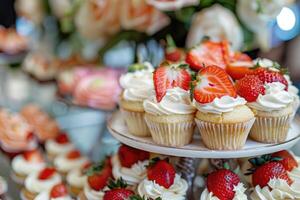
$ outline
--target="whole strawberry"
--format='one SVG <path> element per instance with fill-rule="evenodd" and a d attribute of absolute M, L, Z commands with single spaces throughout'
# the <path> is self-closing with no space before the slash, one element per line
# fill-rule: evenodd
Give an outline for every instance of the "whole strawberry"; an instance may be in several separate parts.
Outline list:
<path fill-rule="evenodd" d="M 131 166 L 139 161 L 144 161 L 149 159 L 150 155 L 150 153 L 142 150 L 136 149 L 132 147 L 122 144 L 119 149 L 118 152 L 118 156 L 122 166 L 128 168 L 132 167 Z"/>
<path fill-rule="evenodd" d="M 288 83 L 286 79 L 284 77 L 280 72 L 270 70 L 266 68 L 264 68 L 258 67 L 260 68 L 255 69 L 252 74 L 256 76 L 264 83 L 280 82 L 286 86 L 285 88 L 287 91 L 288 87 Z"/>
<path fill-rule="evenodd" d="M 130 197 L 134 195 L 134 193 L 132 190 L 128 189 L 127 188 L 127 183 L 121 178 L 116 181 L 115 182 L 111 180 L 110 179 L 108 186 L 110 189 L 110 190 L 105 192 L 105 194 L 103 198 L 103 200 L 126 200 L 130 198 Z"/>
<path fill-rule="evenodd" d="M 211 192 L 217 197 L 221 200 L 230 200 L 234 198 L 235 194 L 234 187 L 240 183 L 240 179 L 239 179 L 238 175 L 227 169 L 220 169 L 209 174 L 207 178 L 207 188 L 209 192 Z"/>
<path fill-rule="evenodd" d="M 165 59 L 168 61 L 173 62 L 177 62 L 185 59 L 185 54 L 184 50 L 177 47 L 173 39 L 169 34 L 166 38 L 167 46 L 165 50 Z"/>
<path fill-rule="evenodd" d="M 174 168 L 168 161 L 155 158 L 156 159 L 151 160 L 150 163 L 150 164 L 147 170 L 147 175 L 148 179 L 153 181 L 159 185 L 164 187 L 168 189 L 169 188 L 173 185 L 175 178 L 176 172 Z"/>
<path fill-rule="evenodd" d="M 283 150 L 272 154 L 272 157 L 282 158 L 278 162 L 282 164 L 287 171 L 291 171 L 295 168 L 298 167 L 298 164 L 293 155 L 291 155 L 287 150 Z"/>
<path fill-rule="evenodd" d="M 246 76 L 236 82 L 236 88 L 238 95 L 239 95 L 244 98 L 249 102 L 254 102 L 258 98 L 259 94 L 265 94 L 265 89 L 264 84 L 257 76 L 253 75 L 246 75 Z"/>

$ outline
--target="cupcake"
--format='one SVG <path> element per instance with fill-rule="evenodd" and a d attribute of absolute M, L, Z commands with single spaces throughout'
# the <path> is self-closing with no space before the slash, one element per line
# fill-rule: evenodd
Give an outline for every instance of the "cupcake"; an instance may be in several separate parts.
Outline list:
<path fill-rule="evenodd" d="M 287 86 L 281 82 L 271 82 L 265 83 L 259 79 L 259 77 L 255 75 L 245 77 L 237 82 L 238 92 L 240 95 L 246 98 L 248 102 L 247 104 L 252 110 L 255 114 L 256 118 L 255 122 L 250 132 L 250 137 L 254 140 L 261 142 L 268 143 L 276 143 L 285 142 L 287 135 L 293 115 L 293 105 L 294 97 L 288 92 L 285 89 Z M 246 85 L 248 85 L 251 91 L 247 90 Z M 251 81 L 252 85 L 248 82 Z M 251 92 L 251 98 L 249 95 Z"/>
<path fill-rule="evenodd" d="M 146 177 L 146 167 L 149 163 L 149 159 L 150 155 L 149 152 L 147 152 L 130 147 L 126 145 L 121 145 L 119 149 L 117 154 L 115 154 L 112 158 L 112 162 L 113 170 L 112 168 L 113 177 L 116 179 L 122 178 L 125 181 L 131 186 L 135 186 Z"/>
<path fill-rule="evenodd" d="M 299 89 L 293 85 L 292 81 L 291 80 L 289 75 L 284 75 L 284 76 L 288 83 L 288 92 L 293 95 L 294 99 L 293 104 L 292 102 L 293 110 L 293 117 L 291 118 L 294 118 L 295 114 L 296 114 L 300 104 L 299 93 Z"/>
<path fill-rule="evenodd" d="M 33 130 L 31 126 L 27 123 L 23 117 L 17 114 L 12 114 L 4 110 L 0 110 L 0 139 L 1 149 L 8 157 L 12 159 L 15 156 L 22 153 L 22 152 L 34 149 L 36 149 L 38 144 L 36 139 L 33 134 Z"/>
<path fill-rule="evenodd" d="M 71 143 L 67 134 L 65 133 L 61 133 L 54 139 L 50 139 L 46 141 L 45 145 L 45 149 L 47 153 L 48 158 L 52 161 L 55 160 L 53 159 L 59 155 L 65 154 L 75 149 L 75 148 L 74 144 Z"/>
<path fill-rule="evenodd" d="M 127 185 L 126 181 L 125 181 L 121 178 L 115 181 L 110 181 L 109 184 L 109 190 L 106 190 L 104 196 L 103 195 L 103 200 L 110 200 L 114 199 L 118 200 L 132 199 L 142 199 L 144 200 L 146 198 L 140 198 L 136 196 L 133 190 L 128 188 Z"/>
<path fill-rule="evenodd" d="M 92 164 L 93 163 L 87 162 L 81 168 L 73 169 L 67 174 L 66 181 L 68 185 L 68 187 L 70 191 L 73 196 L 78 196 L 81 191 L 82 191 L 87 179 L 86 172 L 88 169 Z"/>
<path fill-rule="evenodd" d="M 50 191 L 45 191 L 41 193 L 34 198 L 34 200 L 75 200 L 68 194 L 67 187 L 62 183 L 61 183 L 52 187 Z"/>
<path fill-rule="evenodd" d="M 189 144 L 192 140 L 195 126 L 194 119 L 196 108 L 191 104 L 189 91 L 189 87 L 191 79 L 191 76 L 186 68 L 186 65 L 162 63 L 154 72 L 154 77 L 155 94 L 152 95 L 144 101 L 143 106 L 145 110 L 145 120 L 150 131 L 153 141 L 158 144 L 167 146 L 180 147 Z"/>
<path fill-rule="evenodd" d="M 45 191 L 49 191 L 53 186 L 62 182 L 62 179 L 59 173 L 57 173 L 55 169 L 50 167 L 45 167 L 47 168 L 44 168 L 38 172 L 34 172 L 32 173 L 26 178 L 24 187 L 21 191 L 21 195 L 22 199 L 27 200 L 34 200 L 35 197 L 40 193 Z"/>
<path fill-rule="evenodd" d="M 73 150 L 65 154 L 59 156 L 54 159 L 54 165 L 58 171 L 60 173 L 64 176 L 62 177 L 66 177 L 67 173 L 73 169 L 79 168 L 89 161 L 90 160 L 86 157 L 81 155 L 80 151 L 76 150 Z"/>
<path fill-rule="evenodd" d="M 246 200 L 248 199 L 246 194 L 245 193 L 246 189 L 243 184 L 240 180 L 239 176 L 233 172 L 227 169 L 220 169 L 210 173 L 207 177 L 206 183 L 206 187 L 204 190 L 201 194 L 200 200 L 222 199 L 233 200 Z"/>
<path fill-rule="evenodd" d="M 253 159 L 252 164 L 256 167 L 252 169 L 252 182 L 253 188 L 250 197 L 254 200 L 277 199 L 300 199 L 300 182 L 294 181 L 291 180 L 286 170 L 284 165 L 280 162 L 271 160 L 269 161 L 260 159 Z"/>
<path fill-rule="evenodd" d="M 120 84 L 123 89 L 121 96 L 120 103 L 120 107 L 129 131 L 133 135 L 144 137 L 150 136 L 150 133 L 144 118 L 145 111 L 143 107 L 143 101 L 148 98 L 154 88 L 153 83 L 153 68 L 151 64 L 147 62 L 143 63 L 139 63 L 135 64 L 129 67 L 128 72 L 120 77 Z"/>
<path fill-rule="evenodd" d="M 251 127 L 255 119 L 251 110 L 245 105 L 246 103 L 245 99 L 237 95 L 233 84 L 228 74 L 222 69 L 216 66 L 209 66 L 200 70 L 197 75 L 197 80 L 193 82 L 193 94 L 195 102 L 194 102 L 197 109 L 195 120 L 201 135 L 202 141 L 207 148 L 215 150 L 234 150 L 243 148 L 248 136 Z"/>
<path fill-rule="evenodd" d="M 38 149 L 33 149 L 35 150 L 26 151 L 22 154 L 15 157 L 14 158 L 11 163 L 12 171 L 12 178 L 18 183 L 23 184 L 24 181 L 29 174 L 33 172 L 37 172 L 44 168 L 46 165 L 45 159 L 43 157 L 41 153 Z"/>
<path fill-rule="evenodd" d="M 112 177 L 112 170 L 110 162 L 108 159 L 105 160 L 99 163 L 92 165 L 87 171 L 87 180 L 84 186 L 84 187 L 83 191 L 79 194 L 78 199 L 79 200 L 102 200 L 104 196 L 105 192 L 108 188 L 107 186 L 108 182 Z"/>
<path fill-rule="evenodd" d="M 147 177 L 139 183 L 137 191 L 139 195 L 146 198 L 155 199 L 160 197 L 163 200 L 175 199 L 182 200 L 186 200 L 186 194 L 188 186 L 187 182 L 179 176 L 176 172 L 174 168 L 169 162 L 165 160 L 153 159 L 150 165 L 147 170 Z"/>

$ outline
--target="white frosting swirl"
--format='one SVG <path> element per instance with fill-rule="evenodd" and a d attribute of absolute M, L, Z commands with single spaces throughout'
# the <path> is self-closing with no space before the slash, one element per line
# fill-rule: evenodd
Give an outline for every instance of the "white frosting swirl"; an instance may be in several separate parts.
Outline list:
<path fill-rule="evenodd" d="M 155 94 L 153 94 L 150 98 L 145 100 L 143 104 L 144 108 L 146 112 L 155 115 L 161 115 L 182 114 L 190 114 L 195 113 L 196 109 L 192 104 L 190 100 L 190 97 L 189 92 L 177 87 L 170 89 L 167 90 L 166 94 L 162 99 L 160 102 L 157 102 Z"/>
<path fill-rule="evenodd" d="M 34 193 L 39 193 L 44 191 L 48 191 L 54 186 L 62 182 L 62 180 L 61 176 L 57 173 L 54 174 L 50 179 L 42 180 L 38 179 L 39 173 L 40 172 L 36 172 L 29 174 L 25 181 L 25 188 L 31 192 Z"/>
<path fill-rule="evenodd" d="M 212 102 L 204 104 L 201 104 L 197 102 L 195 102 L 195 105 L 199 111 L 206 113 L 210 113 L 219 114 L 227 112 L 231 112 L 237 106 L 246 104 L 246 100 L 243 98 L 238 96 L 236 98 L 228 96 L 224 96 L 220 98 L 215 98 Z"/>
<path fill-rule="evenodd" d="M 159 197 L 163 200 L 185 200 L 185 197 L 188 186 L 187 182 L 178 175 L 176 174 L 174 182 L 172 186 L 171 187 L 167 189 L 157 184 L 153 181 L 148 180 L 147 178 L 142 181 L 138 186 L 138 192 L 140 196 L 145 196 L 146 198 L 150 198 L 155 199 Z"/>
<path fill-rule="evenodd" d="M 274 66 L 274 61 L 271 60 L 266 58 L 255 58 L 257 59 L 253 60 L 253 64 L 256 65 L 257 65 L 263 68 L 268 68 L 269 70 L 279 72 L 279 69 L 276 69 Z"/>
<path fill-rule="evenodd" d="M 54 140 L 51 139 L 46 141 L 45 147 L 48 153 L 53 155 L 64 154 L 70 152 L 70 151 L 75 149 L 74 143 L 73 145 L 72 143 L 60 144 L 58 143 Z"/>
<path fill-rule="evenodd" d="M 85 183 L 87 179 L 87 177 L 83 174 L 82 173 L 80 168 L 76 168 L 78 169 L 74 169 L 69 172 L 66 178 L 68 184 L 77 188 L 83 188 Z"/>
<path fill-rule="evenodd" d="M 282 179 L 278 179 L 274 178 L 269 181 L 268 186 L 266 186 L 262 188 L 258 185 L 254 188 L 254 190 L 251 195 L 251 199 L 254 200 L 270 200 L 289 199 L 300 199 L 300 183 L 298 182 L 294 182 L 290 187 L 286 181 Z"/>
<path fill-rule="evenodd" d="M 153 90 L 154 86 L 153 81 L 153 70 L 154 70 L 151 64 L 147 62 L 143 63 L 147 68 L 147 69 L 135 71 L 136 72 L 129 72 L 125 74 L 120 77 L 120 84 L 124 90 L 123 93 L 123 97 L 125 100 L 132 101 L 142 101 L 145 99 L 149 96 L 149 91 Z"/>
<path fill-rule="evenodd" d="M 112 159 L 113 170 L 112 171 L 114 178 L 117 179 L 121 177 L 130 185 L 135 185 L 139 183 L 146 177 L 147 173 L 146 167 L 149 163 L 149 160 L 142 161 L 138 161 L 138 162 L 131 166 L 131 168 L 127 168 L 122 166 L 119 159 L 117 153 Z"/>
<path fill-rule="evenodd" d="M 245 193 L 246 189 L 243 184 L 244 183 L 239 183 L 238 185 L 234 186 L 233 192 L 234 190 L 235 194 L 235 195 L 233 199 L 231 200 L 247 200 L 247 195 Z M 202 193 L 200 199 L 201 200 L 219 200 L 219 198 L 213 195 L 213 193 L 208 191 L 207 187 Z"/>
<path fill-rule="evenodd" d="M 50 192 L 47 191 L 43 192 L 38 195 L 33 199 L 36 200 L 73 200 L 73 199 L 72 197 L 68 195 L 61 197 L 55 198 L 51 198 L 49 193 Z"/>
<path fill-rule="evenodd" d="M 283 89 L 285 89 L 285 85 L 279 82 L 273 82 L 271 83 L 266 83 L 265 86 L 265 93 L 264 95 L 260 94 L 257 99 L 256 102 L 252 102 L 248 104 L 251 107 L 258 110 L 265 111 L 270 111 L 279 110 L 284 108 L 294 101 L 294 97 L 288 92 Z"/>
<path fill-rule="evenodd" d="M 102 200 L 104 196 L 105 192 L 104 194 L 104 190 L 106 190 L 106 188 L 105 188 L 102 190 L 98 191 L 94 190 L 91 188 L 90 187 L 88 183 L 86 183 L 84 187 L 84 191 L 83 191 L 86 198 L 86 199 L 91 200 Z"/>
<path fill-rule="evenodd" d="M 62 155 L 56 158 L 55 157 L 54 164 L 55 166 L 58 171 L 63 172 L 67 172 L 73 169 L 79 168 L 89 161 L 89 159 L 85 157 L 81 157 L 74 159 L 69 159 L 66 157 L 66 153 L 65 155 Z"/>
<path fill-rule="evenodd" d="M 28 175 L 33 172 L 37 172 L 44 168 L 46 165 L 46 163 L 45 162 L 41 162 L 37 163 L 38 162 L 33 162 L 33 163 L 26 160 L 22 155 L 17 155 L 12 161 L 12 168 L 15 173 L 22 175 Z"/>
<path fill-rule="evenodd" d="M 287 80 L 288 84 L 288 92 L 295 96 L 297 98 L 299 98 L 298 93 L 299 93 L 299 89 L 293 85 L 293 84 L 289 75 L 284 75 L 284 78 Z"/>

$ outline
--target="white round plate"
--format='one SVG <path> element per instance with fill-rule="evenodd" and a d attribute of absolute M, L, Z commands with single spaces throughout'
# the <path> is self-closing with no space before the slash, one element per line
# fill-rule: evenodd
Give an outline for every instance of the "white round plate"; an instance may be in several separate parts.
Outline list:
<path fill-rule="evenodd" d="M 285 149 L 289 149 L 299 141 L 300 137 L 300 117 L 296 115 L 296 119 L 292 123 L 290 130 L 289 130 L 287 139 L 285 142 L 278 144 L 268 144 L 256 142 L 250 139 L 248 139 L 243 149 L 239 150 L 223 151 L 211 150 L 206 148 L 203 144 L 199 136 L 198 137 L 199 133 L 196 134 L 192 143 L 183 147 L 178 148 L 174 147 L 169 147 L 155 144 L 151 137 L 137 137 L 130 134 L 123 118 L 120 111 L 116 111 L 109 119 L 107 124 L 109 130 L 114 137 L 121 142 L 130 146 L 140 149 L 155 153 L 173 156 L 182 157 L 205 158 L 235 158 L 248 157 L 266 154 L 278 151 Z"/>

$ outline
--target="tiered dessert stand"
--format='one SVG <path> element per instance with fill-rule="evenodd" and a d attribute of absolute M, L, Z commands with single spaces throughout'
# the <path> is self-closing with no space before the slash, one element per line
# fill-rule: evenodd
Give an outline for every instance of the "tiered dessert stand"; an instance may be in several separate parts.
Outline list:
<path fill-rule="evenodd" d="M 290 148 L 298 142 L 300 138 L 300 116 L 296 116 L 290 127 L 286 141 L 282 143 L 278 144 L 268 144 L 256 142 L 252 140 L 248 139 L 243 149 L 239 150 L 221 151 L 211 150 L 206 148 L 201 141 L 200 134 L 196 133 L 194 137 L 193 143 L 190 144 L 183 147 L 175 148 L 177 147 L 170 147 L 158 145 L 154 143 L 151 137 L 137 137 L 130 134 L 123 118 L 120 111 L 114 112 L 108 120 L 107 126 L 110 132 L 116 139 L 125 144 L 133 147 L 151 152 L 165 155 L 172 156 L 180 157 L 176 167 L 181 174 L 188 182 L 190 186 L 190 190 L 187 197 L 188 200 L 194 200 L 192 189 L 193 180 L 195 176 L 197 158 L 216 158 L 223 159 L 236 158 L 251 157 L 270 153 Z"/>

